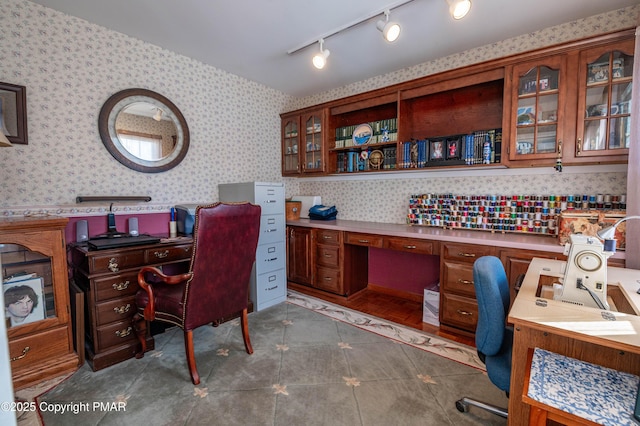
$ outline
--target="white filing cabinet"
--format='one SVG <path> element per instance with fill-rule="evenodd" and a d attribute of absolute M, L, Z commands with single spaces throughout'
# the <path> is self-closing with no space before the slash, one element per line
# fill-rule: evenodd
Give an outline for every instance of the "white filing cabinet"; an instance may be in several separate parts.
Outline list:
<path fill-rule="evenodd" d="M 250 295 L 255 310 L 258 311 L 282 302 L 286 300 L 286 243 L 285 196 L 283 183 L 249 182 L 247 183 L 221 184 L 218 186 L 219 192 L 219 201 L 224 202 L 236 202 L 247 201 L 260 206 L 262 210 L 261 214 L 260 233 L 256 255 L 256 260 L 252 273 Z"/>

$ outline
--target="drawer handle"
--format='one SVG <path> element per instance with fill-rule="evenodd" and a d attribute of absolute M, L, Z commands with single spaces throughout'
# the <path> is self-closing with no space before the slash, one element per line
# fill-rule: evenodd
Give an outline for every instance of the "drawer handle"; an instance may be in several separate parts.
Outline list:
<path fill-rule="evenodd" d="M 415 249 L 418 248 L 414 245 L 404 245 L 403 247 L 406 249 Z"/>
<path fill-rule="evenodd" d="M 473 313 L 471 312 L 461 310 L 457 310 L 456 312 L 461 315 L 466 316 L 473 316 Z"/>
<path fill-rule="evenodd" d="M 359 239 L 358 242 L 363 243 L 369 243 L 369 240 L 367 240 Z"/>
<path fill-rule="evenodd" d="M 468 285 L 468 284 L 472 285 L 475 283 L 472 281 L 460 279 L 458 279 L 458 282 L 462 284 Z"/>
<path fill-rule="evenodd" d="M 155 251 L 154 254 L 156 257 L 160 259 L 165 258 L 169 255 L 169 250 L 166 250 L 162 252 Z"/>
<path fill-rule="evenodd" d="M 109 260 L 108 269 L 112 272 L 118 272 L 119 270 L 119 266 L 116 258 L 112 258 Z"/>
<path fill-rule="evenodd" d="M 16 357 L 12 357 L 10 360 L 10 362 L 12 362 L 25 358 L 27 354 L 30 350 L 30 348 L 31 347 L 27 346 L 22 350 L 22 354 L 21 355 Z"/>
<path fill-rule="evenodd" d="M 458 252 L 458 256 L 465 257 L 476 257 L 476 254 L 472 253 L 464 253 L 460 252 L 459 254 Z"/>
<path fill-rule="evenodd" d="M 125 306 L 115 307 L 113 308 L 114 312 L 118 314 L 122 314 L 127 313 L 130 309 L 130 304 L 128 304 Z"/>
<path fill-rule="evenodd" d="M 267 200 L 264 202 L 269 203 L 275 203 L 278 201 L 276 200 Z"/>
<path fill-rule="evenodd" d="M 115 333 L 115 335 L 121 338 L 122 338 L 126 337 L 130 335 L 132 331 L 132 327 L 130 326 L 125 329 L 121 330 L 117 330 Z"/>
<path fill-rule="evenodd" d="M 117 283 L 112 284 L 113 289 L 119 291 L 121 291 L 127 289 L 130 283 L 128 280 L 124 282 L 116 284 Z"/>
<path fill-rule="evenodd" d="M 332 278 L 330 277 L 324 277 L 324 280 L 327 281 L 332 281 Z"/>
<path fill-rule="evenodd" d="M 275 228 L 273 228 L 265 230 L 266 233 L 276 232 L 279 229 Z"/>
<path fill-rule="evenodd" d="M 266 291 L 269 291 L 274 290 L 278 288 L 278 286 L 273 286 L 275 287 L 266 288 Z"/>
<path fill-rule="evenodd" d="M 275 261 L 279 258 L 277 257 L 273 257 L 275 258 L 265 259 L 266 262 L 270 262 Z"/>
<path fill-rule="evenodd" d="M 323 239 L 328 240 L 333 239 L 332 236 L 323 235 Z"/>
<path fill-rule="evenodd" d="M 330 254 L 325 253 L 324 256 L 324 257 L 328 258 L 332 258 L 333 256 Z"/>

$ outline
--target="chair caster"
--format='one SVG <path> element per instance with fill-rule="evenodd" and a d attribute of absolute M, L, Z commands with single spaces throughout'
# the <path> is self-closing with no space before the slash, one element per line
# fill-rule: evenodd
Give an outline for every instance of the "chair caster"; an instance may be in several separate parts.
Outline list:
<path fill-rule="evenodd" d="M 469 411 L 469 407 L 463 400 L 459 400 L 455 402 L 456 407 L 458 411 L 464 413 Z"/>

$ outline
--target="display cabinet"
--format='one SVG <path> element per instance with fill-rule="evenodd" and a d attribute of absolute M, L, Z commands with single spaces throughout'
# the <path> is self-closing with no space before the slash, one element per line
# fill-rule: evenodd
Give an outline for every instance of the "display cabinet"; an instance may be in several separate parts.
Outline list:
<path fill-rule="evenodd" d="M 511 87 L 509 91 L 511 98 L 511 108 L 508 113 L 511 129 L 509 137 L 508 160 L 513 161 L 551 159 L 550 163 L 556 159 L 561 148 L 563 129 L 565 125 L 566 93 L 568 86 L 566 71 L 567 55 L 558 55 L 539 60 L 516 65 L 511 68 Z"/>
<path fill-rule="evenodd" d="M 73 347 L 68 280 L 64 235 L 67 218 L 47 216 L 42 217 L 6 218 L 0 219 L 0 268 L 2 272 L 5 310 L 12 376 L 14 389 L 20 389 L 57 376 L 74 371 L 78 366 L 78 357 Z"/>
<path fill-rule="evenodd" d="M 326 169 L 325 160 L 326 145 L 324 140 L 326 117 L 326 109 L 321 109 L 290 115 L 282 115 L 282 176 L 324 173 Z"/>
<path fill-rule="evenodd" d="M 579 71 L 578 114 L 575 154 L 577 158 L 593 159 L 597 156 L 607 162 L 626 161 L 631 137 L 632 80 L 634 57 L 634 40 L 629 40 L 583 51 L 580 55 Z"/>

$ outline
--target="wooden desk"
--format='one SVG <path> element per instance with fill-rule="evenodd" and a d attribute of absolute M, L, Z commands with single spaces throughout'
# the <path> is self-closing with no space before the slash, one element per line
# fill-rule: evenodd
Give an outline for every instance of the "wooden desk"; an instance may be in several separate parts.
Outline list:
<path fill-rule="evenodd" d="M 508 424 L 518 426 L 528 424 L 529 408 L 521 399 L 527 365 L 527 357 L 529 350 L 538 347 L 560 354 L 614 369 L 640 375 L 640 306 L 640 295 L 635 293 L 640 285 L 640 270 L 609 267 L 608 272 L 609 286 L 616 285 L 629 304 L 635 311 L 637 315 L 615 312 L 611 312 L 616 320 L 608 320 L 604 318 L 600 309 L 573 305 L 563 302 L 535 297 L 541 275 L 561 278 L 565 262 L 554 260 L 533 258 L 521 288 L 511 308 L 508 319 L 514 326 L 514 343 L 513 347 Z"/>
<path fill-rule="evenodd" d="M 85 294 L 85 341 L 86 357 L 93 370 L 96 371 L 133 357 L 138 349 L 139 343 L 132 328 L 131 319 L 135 312 L 134 298 L 138 289 L 137 274 L 142 266 L 161 266 L 165 272 L 171 274 L 171 268 L 180 268 L 179 272 L 187 271 L 192 252 L 192 238 L 183 237 L 179 239 L 160 243 L 93 251 L 89 250 L 86 243 L 71 244 L 69 256 L 74 270 L 74 281 Z M 146 348 L 153 349 L 154 345 L 153 338 L 148 336 Z"/>

